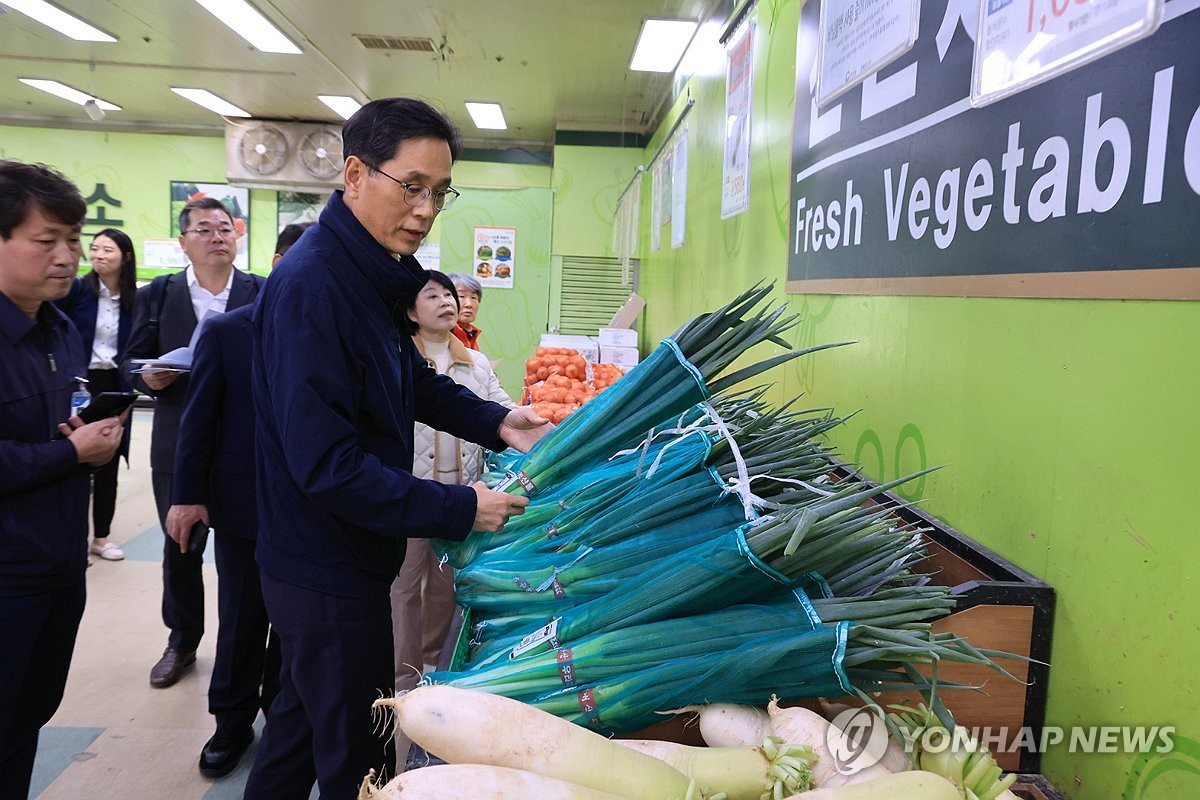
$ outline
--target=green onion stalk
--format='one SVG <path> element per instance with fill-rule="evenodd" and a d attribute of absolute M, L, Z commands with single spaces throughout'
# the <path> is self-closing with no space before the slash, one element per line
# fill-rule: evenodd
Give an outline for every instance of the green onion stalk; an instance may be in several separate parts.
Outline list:
<path fill-rule="evenodd" d="M 839 345 L 831 344 L 790 351 L 718 378 L 747 349 L 766 340 L 790 347 L 781 336 L 798 322 L 795 316 L 783 317 L 784 306 L 770 312 L 752 312 L 753 307 L 770 295 L 770 285 L 748 291 L 723 308 L 687 323 L 648 357 L 607 390 L 575 412 L 538 442 L 517 467 L 515 478 L 506 489 L 515 493 L 531 493 L 590 463 L 599 462 L 618 450 L 634 445 L 647 430 L 678 415 L 696 403 L 796 357 Z"/>
<path fill-rule="evenodd" d="M 803 597 L 785 593 L 769 603 L 732 606 L 704 614 L 632 626 L 584 638 L 568 648 L 514 661 L 504 660 L 484 666 L 453 672 L 429 673 L 424 681 L 431 683 L 449 683 L 462 688 L 476 688 L 526 701 L 565 687 L 614 679 L 631 672 L 676 660 L 732 649 L 760 637 L 783 632 L 812 629 L 815 625 Z"/>

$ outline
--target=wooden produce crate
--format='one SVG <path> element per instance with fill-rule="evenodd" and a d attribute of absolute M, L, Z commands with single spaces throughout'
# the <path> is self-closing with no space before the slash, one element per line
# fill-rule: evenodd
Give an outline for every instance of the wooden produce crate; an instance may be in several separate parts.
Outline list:
<path fill-rule="evenodd" d="M 1040 740 L 1045 715 L 1055 594 L 1053 588 L 946 524 L 889 492 L 876 499 L 878 504 L 891 507 L 901 520 L 925 528 L 930 558 L 926 563 L 935 583 L 950 586 L 958 605 L 955 612 L 934 624 L 935 631 L 951 631 L 966 638 L 976 648 L 1004 651 L 1033 659 L 1029 661 L 1006 659 L 998 662 L 1023 683 L 1013 681 L 988 668 L 946 663 L 938 667 L 940 681 L 982 686 L 985 693 L 950 689 L 940 695 L 959 725 L 975 728 L 1008 729 L 1008 741 L 1018 742 L 1021 727 L 1031 728 L 1034 742 Z M 1031 748 L 1009 748 L 1012 752 L 993 752 L 998 765 L 1007 772 L 1039 773 L 1041 756 Z M 888 693 L 879 697 L 880 705 L 904 702 L 914 705 L 921 701 L 917 693 Z M 835 473 L 838 478 L 874 482 L 850 468 L 841 465 Z"/>
<path fill-rule="evenodd" d="M 1011 788 L 1010 792 L 1024 800 L 1065 800 L 1064 795 L 1046 779 L 1038 774 L 1020 774 L 1016 782 Z"/>

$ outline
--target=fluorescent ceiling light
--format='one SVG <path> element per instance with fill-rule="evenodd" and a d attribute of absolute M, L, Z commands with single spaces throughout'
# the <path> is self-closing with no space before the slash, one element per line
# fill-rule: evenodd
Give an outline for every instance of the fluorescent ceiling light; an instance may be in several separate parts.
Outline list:
<path fill-rule="evenodd" d="M 487 129 L 504 130 L 508 128 L 500 105 L 496 103 L 482 103 L 466 102 L 466 107 L 476 126 L 481 129 Z"/>
<path fill-rule="evenodd" d="M 117 39 L 74 16 L 43 0 L 4 0 L 3 5 L 20 12 L 45 25 L 73 39 L 80 41 L 109 42 L 117 42 Z"/>
<path fill-rule="evenodd" d="M 251 117 L 251 114 L 208 91 L 203 89 L 171 87 L 171 91 L 205 108 L 224 116 Z"/>
<path fill-rule="evenodd" d="M 325 95 L 318 95 L 317 98 L 323 103 L 344 119 L 348 119 L 363 106 L 353 98 L 347 96 Z"/>
<path fill-rule="evenodd" d="M 301 54 L 301 50 L 265 17 L 245 0 L 195 0 L 202 6 L 256 48 L 264 52 L 291 54 Z"/>
<path fill-rule="evenodd" d="M 631 63 L 629 68 L 634 71 L 673 72 L 697 28 L 697 22 L 685 20 L 646 19 L 643 24 Z"/>
<path fill-rule="evenodd" d="M 106 111 L 121 111 L 121 107 L 90 95 L 54 80 L 19 78 L 21 82 L 79 105 L 84 105 L 89 101 L 94 101 L 98 107 Z"/>

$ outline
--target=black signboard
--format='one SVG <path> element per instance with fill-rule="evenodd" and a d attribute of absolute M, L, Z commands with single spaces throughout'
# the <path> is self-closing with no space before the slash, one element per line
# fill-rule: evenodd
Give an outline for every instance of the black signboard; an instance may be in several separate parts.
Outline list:
<path fill-rule="evenodd" d="M 1160 29 L 1151 36 L 1059 77 L 982 108 L 972 108 L 969 99 L 977 0 L 922 1 L 919 36 L 913 49 L 860 86 L 820 109 L 813 100 L 819 2 L 806 3 L 800 18 L 787 286 L 791 292 L 1000 296 L 1200 299 L 1200 0 L 1173 0 L 1166 4 Z"/>

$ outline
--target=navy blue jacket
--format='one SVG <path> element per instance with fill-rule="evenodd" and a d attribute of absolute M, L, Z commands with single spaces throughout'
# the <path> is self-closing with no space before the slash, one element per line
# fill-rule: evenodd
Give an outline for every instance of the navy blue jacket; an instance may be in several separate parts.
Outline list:
<path fill-rule="evenodd" d="M 386 595 L 403 559 L 406 537 L 438 537 L 461 540 L 469 533 L 476 511 L 476 496 L 469 486 L 445 485 L 412 477 L 414 420 L 497 450 L 504 447 L 497 434 L 508 408 L 482 399 L 431 369 L 418 352 L 408 332 L 406 308 L 427 280 L 414 257 L 397 259 L 373 239 L 344 204 L 340 190 L 331 197 L 320 218 L 285 255 L 268 280 L 253 314 L 257 338 L 253 371 L 256 430 L 259 528 L 256 556 L 261 568 L 276 578 L 315 591 L 344 596 Z"/>
<path fill-rule="evenodd" d="M 98 313 L 99 297 L 93 290 L 91 279 L 86 276 L 80 276 L 74 283 L 69 294 L 54 303 L 74 324 L 83 342 L 85 362 L 90 362 L 95 336 L 95 330 Z M 133 311 L 122 307 L 119 312 L 116 362 L 118 369 L 118 382 L 121 391 L 131 391 L 126 372 L 119 370 L 132 327 Z M 133 418 L 132 413 L 126 420 L 122 443 L 118 453 L 128 459 Z"/>
<path fill-rule="evenodd" d="M 79 464 L 75 448 L 67 439 L 57 439 L 57 426 L 70 416 L 70 399 L 76 387 L 74 377 L 84 375 L 87 363 L 79 335 L 66 317 L 50 303 L 42 303 L 35 323 L 6 296 L 0 293 L 0 595 L 23 595 L 60 589 L 82 580 L 86 566 L 90 480 L 88 468 Z"/>
<path fill-rule="evenodd" d="M 131 375 L 132 359 L 153 358 L 189 344 L 197 322 L 190 295 L 185 270 L 157 277 L 148 285 L 137 291 L 133 326 L 121 368 L 137 389 L 155 397 L 154 420 L 151 441 L 150 463 L 153 472 L 173 473 L 180 418 L 190 379 L 189 373 L 181 374 L 172 384 L 160 391 L 150 390 L 138 375 Z M 227 312 L 254 302 L 264 278 L 234 269 L 232 285 L 226 307 Z"/>
<path fill-rule="evenodd" d="M 253 540 L 257 529 L 254 470 L 254 415 L 250 387 L 251 353 L 253 343 L 252 306 L 245 306 L 210 319 L 195 345 L 190 383 L 180 423 L 172 491 L 172 504 L 204 504 L 208 506 L 211 524 L 219 534 L 230 534 Z"/>

